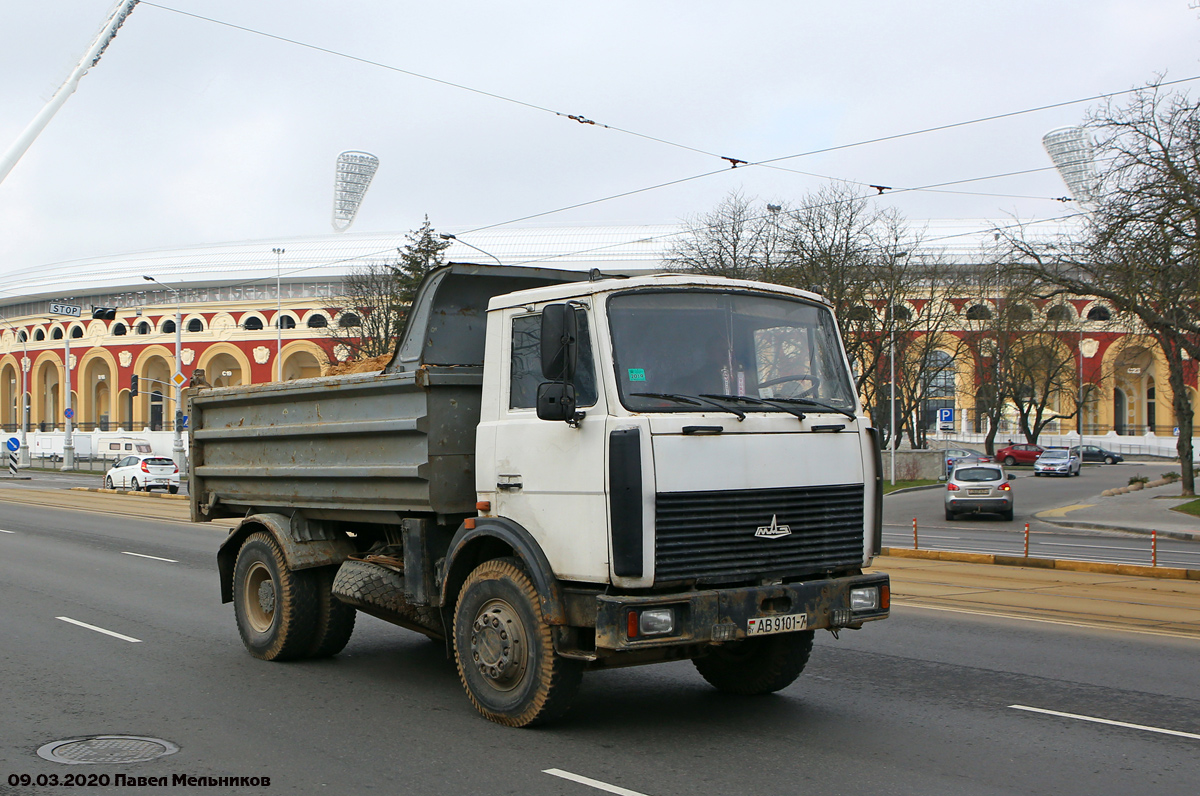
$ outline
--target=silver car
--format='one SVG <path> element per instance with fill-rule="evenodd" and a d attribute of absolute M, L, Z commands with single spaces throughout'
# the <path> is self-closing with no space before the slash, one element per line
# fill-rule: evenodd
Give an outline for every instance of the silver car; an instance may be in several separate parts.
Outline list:
<path fill-rule="evenodd" d="M 1034 476 L 1048 475 L 1079 476 L 1081 469 L 1081 460 L 1075 448 L 1070 450 L 1058 448 L 1044 450 L 1034 464 Z"/>
<path fill-rule="evenodd" d="M 952 521 L 958 514 L 979 512 L 998 513 L 1004 520 L 1013 521 L 1013 491 L 1007 475 L 999 464 L 969 464 L 955 467 L 948 479 L 945 492 L 945 518 Z"/>

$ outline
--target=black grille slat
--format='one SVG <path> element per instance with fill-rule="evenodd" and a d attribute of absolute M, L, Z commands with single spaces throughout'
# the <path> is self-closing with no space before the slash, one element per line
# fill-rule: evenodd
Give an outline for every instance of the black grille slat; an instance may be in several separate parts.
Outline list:
<path fill-rule="evenodd" d="M 799 576 L 860 565 L 863 552 L 863 484 L 757 490 L 738 490 L 656 494 L 656 579 L 717 582 L 747 575 Z M 756 528 L 769 525 L 774 515 L 778 525 L 788 525 L 792 534 L 774 539 L 755 537 Z"/>

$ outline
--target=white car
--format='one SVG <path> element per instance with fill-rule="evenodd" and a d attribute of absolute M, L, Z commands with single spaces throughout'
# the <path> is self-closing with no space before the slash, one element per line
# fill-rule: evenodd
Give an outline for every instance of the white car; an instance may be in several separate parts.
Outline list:
<path fill-rule="evenodd" d="M 178 493 L 180 482 L 179 469 L 172 459 L 151 454 L 140 454 L 122 457 L 107 472 L 105 478 L 105 489 L 129 489 L 137 491 L 149 491 L 155 488 L 162 488 L 173 494 Z"/>
<path fill-rule="evenodd" d="M 1081 461 L 1076 449 L 1071 450 L 1054 448 L 1044 450 L 1034 463 L 1034 475 L 1038 476 L 1051 474 L 1069 476 L 1080 476 Z"/>

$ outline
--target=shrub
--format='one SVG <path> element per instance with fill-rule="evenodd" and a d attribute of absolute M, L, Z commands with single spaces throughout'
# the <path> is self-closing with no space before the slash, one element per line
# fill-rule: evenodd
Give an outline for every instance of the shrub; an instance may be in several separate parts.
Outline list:
<path fill-rule="evenodd" d="M 1175 481 L 1180 480 L 1181 476 L 1179 472 L 1170 471 L 1170 472 L 1161 473 L 1160 477 L 1164 480 L 1171 482 Z"/>
<path fill-rule="evenodd" d="M 1149 482 L 1149 478 L 1140 474 L 1129 477 L 1128 484 L 1131 486 L 1137 483 L 1145 484 Z"/>

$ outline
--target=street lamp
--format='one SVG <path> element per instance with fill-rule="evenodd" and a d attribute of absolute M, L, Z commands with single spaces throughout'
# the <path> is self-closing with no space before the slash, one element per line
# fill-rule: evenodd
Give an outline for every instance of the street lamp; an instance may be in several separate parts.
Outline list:
<path fill-rule="evenodd" d="M 440 233 L 438 236 L 444 240 L 452 240 L 467 246 L 488 256 L 495 260 L 500 265 L 504 264 L 494 255 L 477 247 L 472 244 L 458 238 L 454 234 L 444 233 Z"/>
<path fill-rule="evenodd" d="M 174 461 L 178 464 L 185 463 L 184 448 L 182 440 L 181 427 L 183 414 L 182 407 L 182 369 L 181 346 L 182 317 L 180 291 L 162 283 L 150 276 L 144 274 L 142 279 L 156 284 L 170 291 L 174 294 L 177 306 L 175 328 L 176 335 L 175 356 L 175 372 L 171 379 L 175 386 L 175 411 L 173 457 Z"/>
<path fill-rule="evenodd" d="M 891 449 L 890 454 L 891 486 L 894 486 L 896 481 L 896 470 L 895 459 L 896 449 L 899 443 L 896 413 L 895 356 L 895 326 L 896 276 L 895 269 L 900 258 L 908 256 L 908 252 L 898 252 L 892 255 L 891 292 L 889 299 L 888 318 L 889 328 L 890 400 L 889 414 L 890 442 Z"/>
<path fill-rule="evenodd" d="M 19 436 L 20 446 L 20 467 L 28 467 L 30 463 L 26 437 L 29 420 L 30 401 L 27 388 L 28 368 L 29 362 L 27 348 L 27 334 L 22 337 L 23 331 L 16 329 L 7 318 L 0 318 L 13 330 L 22 346 L 23 356 L 21 363 L 22 383 L 22 401 L 23 409 Z"/>
<path fill-rule="evenodd" d="M 277 313 L 276 317 L 277 337 L 276 380 L 282 382 L 282 361 L 281 357 L 282 341 L 282 321 L 281 298 L 280 280 L 281 256 L 286 251 L 284 248 L 276 247 L 271 250 L 276 255 L 277 263 Z"/>

